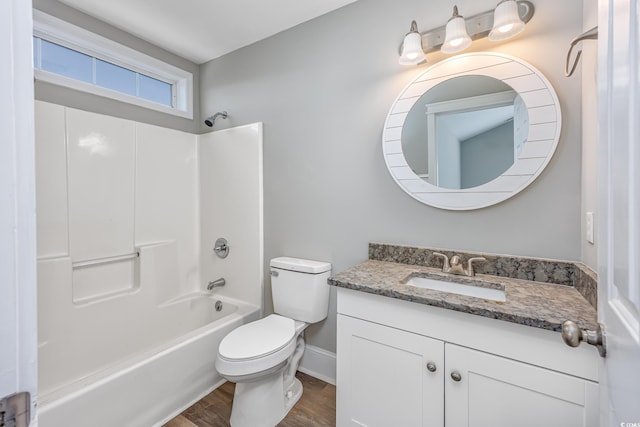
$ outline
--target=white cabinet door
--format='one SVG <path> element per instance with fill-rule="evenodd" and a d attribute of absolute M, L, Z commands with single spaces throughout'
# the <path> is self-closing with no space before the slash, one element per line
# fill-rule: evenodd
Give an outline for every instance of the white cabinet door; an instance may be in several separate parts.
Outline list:
<path fill-rule="evenodd" d="M 356 426 L 381 427 L 397 426 L 408 427 L 421 426 L 436 427 L 444 425 L 444 387 L 442 374 L 444 366 L 444 342 L 419 335 L 338 314 L 337 401 L 337 427 Z M 431 363 L 432 369 L 433 373 L 426 366 Z"/>
<path fill-rule="evenodd" d="M 447 427 L 513 427 L 555 427 L 596 427 L 598 423 L 598 387 L 596 383 L 504 358 L 446 343 L 445 389 L 446 401 L 445 414 Z M 456 382 L 452 377 L 452 372 L 458 372 L 461 378 Z"/>

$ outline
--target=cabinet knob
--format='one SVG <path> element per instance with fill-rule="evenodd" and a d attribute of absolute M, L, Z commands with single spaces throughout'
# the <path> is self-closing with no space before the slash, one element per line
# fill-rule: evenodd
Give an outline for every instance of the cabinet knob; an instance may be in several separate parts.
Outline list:
<path fill-rule="evenodd" d="M 431 372 L 436 372 L 437 368 L 435 363 L 431 361 L 429 362 L 428 362 L 426 366 L 428 371 Z"/>
<path fill-rule="evenodd" d="M 457 371 L 452 371 L 451 373 L 451 377 L 454 381 L 458 382 L 461 381 L 461 374 Z"/>

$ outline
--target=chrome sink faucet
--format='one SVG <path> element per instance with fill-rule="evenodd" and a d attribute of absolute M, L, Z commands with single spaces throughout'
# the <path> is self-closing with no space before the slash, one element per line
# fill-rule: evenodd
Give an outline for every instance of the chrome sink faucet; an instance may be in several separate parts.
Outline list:
<path fill-rule="evenodd" d="M 475 271 L 473 267 L 473 262 L 481 261 L 483 262 L 487 260 L 483 257 L 474 257 L 469 259 L 467 263 L 467 269 L 465 270 L 462 262 L 459 256 L 455 255 L 449 260 L 448 256 L 444 254 L 436 252 L 433 252 L 433 255 L 439 257 L 443 258 L 443 268 L 442 270 L 444 273 L 460 275 L 471 276 L 471 277 L 475 276 Z"/>

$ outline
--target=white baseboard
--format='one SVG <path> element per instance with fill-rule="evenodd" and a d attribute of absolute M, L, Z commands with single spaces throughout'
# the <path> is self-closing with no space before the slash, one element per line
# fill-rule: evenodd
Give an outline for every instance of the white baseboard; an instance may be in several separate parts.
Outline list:
<path fill-rule="evenodd" d="M 315 346 L 306 344 L 305 351 L 301 360 L 298 370 L 304 373 L 333 385 L 336 385 L 336 354 Z"/>

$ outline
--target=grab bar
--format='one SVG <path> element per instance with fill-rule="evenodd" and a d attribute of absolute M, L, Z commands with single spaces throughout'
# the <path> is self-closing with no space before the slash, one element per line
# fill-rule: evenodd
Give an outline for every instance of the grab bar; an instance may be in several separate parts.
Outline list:
<path fill-rule="evenodd" d="M 571 41 L 569 50 L 567 54 L 566 62 L 565 67 L 565 76 L 570 77 L 574 72 L 579 62 L 583 50 L 578 51 L 573 65 L 569 71 L 569 65 L 572 51 L 576 44 L 582 41 L 592 39 L 590 40 L 594 40 L 598 38 L 598 26 L 597 26 L 583 33 Z"/>
<path fill-rule="evenodd" d="M 102 258 L 83 261 L 73 262 L 72 264 L 72 268 L 80 268 L 89 266 L 109 263 L 131 259 L 136 258 L 140 256 L 140 252 L 134 252 L 134 253 L 123 255 Z"/>

